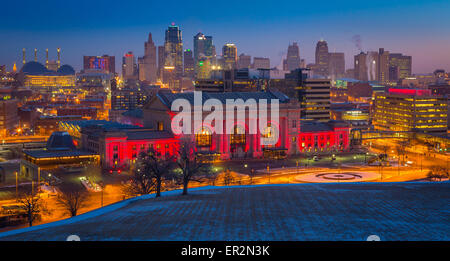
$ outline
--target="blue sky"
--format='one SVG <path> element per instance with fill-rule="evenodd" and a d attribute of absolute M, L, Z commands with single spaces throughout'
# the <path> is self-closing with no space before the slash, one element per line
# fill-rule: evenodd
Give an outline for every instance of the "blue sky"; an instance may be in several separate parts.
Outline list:
<path fill-rule="evenodd" d="M 33 59 L 33 48 L 39 48 L 39 60 L 45 60 L 45 47 L 50 49 L 50 59 L 55 59 L 57 46 L 62 48 L 62 63 L 72 64 L 76 69 L 82 68 L 82 55 L 115 55 L 119 67 L 123 53 L 131 50 L 138 55 L 143 55 L 143 44 L 149 32 L 153 33 L 153 39 L 158 46 L 164 43 L 164 31 L 171 22 L 175 22 L 183 30 L 183 40 L 185 48 L 192 48 L 193 35 L 200 31 L 213 37 L 217 50 L 220 54 L 222 45 L 229 42 L 237 44 L 238 52 L 271 59 L 272 66 L 278 65 L 290 42 L 297 41 L 300 46 L 301 56 L 309 63 L 314 62 L 315 43 L 322 38 L 327 41 L 330 51 L 346 52 L 346 68 L 353 67 L 353 57 L 358 51 L 351 39 L 355 35 L 361 35 L 363 50 L 376 50 L 381 47 L 393 52 L 400 52 L 413 56 L 413 73 L 432 72 L 436 68 L 450 69 L 450 1 L 440 0 L 418 1 L 413 0 L 367 1 L 300 1 L 288 0 L 268 1 L 264 0 L 254 1 L 177 1 L 125 1 L 101 0 L 55 1 L 38 1 L 2 2 L 0 29 L 0 64 L 6 64 L 10 69 L 15 60 L 20 65 L 22 48 L 27 48 L 27 59 Z"/>

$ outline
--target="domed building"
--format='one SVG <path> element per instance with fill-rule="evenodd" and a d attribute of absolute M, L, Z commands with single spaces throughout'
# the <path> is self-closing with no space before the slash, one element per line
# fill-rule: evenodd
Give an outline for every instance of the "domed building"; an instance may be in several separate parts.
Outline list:
<path fill-rule="evenodd" d="M 20 71 L 20 78 L 24 86 L 35 87 L 68 87 L 75 86 L 76 77 L 75 76 L 75 70 L 69 65 L 64 65 L 60 67 L 57 71 L 50 70 L 40 63 L 34 61 L 30 61 L 25 64 Z"/>

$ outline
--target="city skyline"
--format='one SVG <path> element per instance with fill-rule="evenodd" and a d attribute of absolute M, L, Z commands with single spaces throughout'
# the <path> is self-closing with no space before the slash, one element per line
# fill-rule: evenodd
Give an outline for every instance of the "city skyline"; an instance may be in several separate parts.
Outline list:
<path fill-rule="evenodd" d="M 131 51 L 137 56 L 141 56 L 145 53 L 142 44 L 151 32 L 156 46 L 164 45 L 164 31 L 173 21 L 183 32 L 183 49 L 193 49 L 193 36 L 200 32 L 213 37 L 216 50 L 221 50 L 225 43 L 235 43 L 238 55 L 244 53 L 253 57 L 270 57 L 272 67 L 279 66 L 289 44 L 298 41 L 301 57 L 308 63 L 314 62 L 315 47 L 320 38 L 327 41 L 330 52 L 345 52 L 346 69 L 352 68 L 353 56 L 360 52 L 352 39 L 358 34 L 361 38 L 361 46 L 363 51 L 375 51 L 379 48 L 384 48 L 393 52 L 413 56 L 413 73 L 429 73 L 437 69 L 450 69 L 450 50 L 445 48 L 450 42 L 450 38 L 445 31 L 449 27 L 439 21 L 437 13 L 442 12 L 444 6 L 450 4 L 443 1 L 433 1 L 425 3 L 401 0 L 393 2 L 355 4 L 353 0 L 338 4 L 330 2 L 322 5 L 307 3 L 295 4 L 291 1 L 284 1 L 276 6 L 265 5 L 243 4 L 233 11 L 230 7 L 221 7 L 220 11 L 229 14 L 226 18 L 217 15 L 219 6 L 207 5 L 213 12 L 200 3 L 188 5 L 175 1 L 181 8 L 172 12 L 148 12 L 157 16 L 143 19 L 139 14 L 143 10 L 155 10 L 164 5 L 159 3 L 130 3 L 130 8 L 138 13 L 131 12 L 118 21 L 113 17 L 104 16 L 94 22 L 95 12 L 76 15 L 80 7 L 85 7 L 83 3 L 68 14 L 67 18 L 63 16 L 66 7 L 59 7 L 60 11 L 43 16 L 41 11 L 49 8 L 55 3 L 43 3 L 36 12 L 35 8 L 20 8 L 21 13 L 7 12 L 4 23 L 0 27 L 0 35 L 2 39 L 9 39 L 0 43 L 0 64 L 6 64 L 10 71 L 14 62 L 21 68 L 22 48 L 27 48 L 27 61 L 33 60 L 33 49 L 38 48 L 38 60 L 42 62 L 45 58 L 45 48 L 49 49 L 50 60 L 56 59 L 56 48 L 60 46 L 62 63 L 71 65 L 77 70 L 81 70 L 84 55 L 101 55 L 105 54 L 117 56 L 116 67 L 120 68 L 120 59 L 126 52 Z M 116 14 L 118 7 L 114 5 L 108 6 L 102 1 L 92 4 L 104 13 Z M 383 20 L 377 20 L 373 11 L 383 13 Z M 18 7 L 13 3 L 5 3 L 6 9 Z M 201 18 L 195 18 L 197 13 L 201 14 Z M 368 11 L 372 16 L 365 17 Z M 247 11 L 247 16 L 241 17 Z"/>

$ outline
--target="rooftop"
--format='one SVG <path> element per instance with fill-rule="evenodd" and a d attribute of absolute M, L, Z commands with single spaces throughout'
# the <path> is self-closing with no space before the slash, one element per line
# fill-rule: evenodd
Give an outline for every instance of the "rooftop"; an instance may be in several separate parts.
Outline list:
<path fill-rule="evenodd" d="M 290 100 L 290 98 L 284 94 L 278 91 L 269 91 L 265 92 L 225 92 L 221 93 L 209 92 L 202 92 L 202 103 L 209 99 L 215 99 L 219 100 L 222 104 L 226 104 L 226 99 L 231 99 L 235 100 L 238 99 L 242 99 L 244 102 L 250 99 L 255 99 L 257 102 L 261 99 L 266 99 L 270 105 L 270 99 L 278 99 L 280 103 L 288 103 Z M 173 102 L 177 99 L 184 99 L 188 100 L 191 105 L 194 105 L 194 92 L 177 93 L 173 93 L 168 91 L 161 91 L 157 93 L 157 97 L 167 106 L 170 108 Z"/>
<path fill-rule="evenodd" d="M 349 124 L 344 121 L 338 121 L 332 120 L 327 122 L 309 121 L 302 121 L 300 127 L 301 132 L 313 132 L 328 131 L 332 131 L 336 128 L 344 128 L 349 127 Z"/>
<path fill-rule="evenodd" d="M 31 157 L 40 159 L 45 158 L 53 158 L 70 157 L 89 156 L 93 156 L 98 154 L 95 153 L 86 151 L 76 150 L 62 150 L 58 151 L 58 150 L 37 149 L 35 150 L 24 150 L 25 154 Z"/>

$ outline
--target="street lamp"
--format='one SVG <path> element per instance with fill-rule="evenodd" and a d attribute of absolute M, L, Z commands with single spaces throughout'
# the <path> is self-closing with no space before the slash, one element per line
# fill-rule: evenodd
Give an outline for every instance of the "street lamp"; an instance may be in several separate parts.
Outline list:
<path fill-rule="evenodd" d="M 16 182 L 16 201 L 18 201 L 18 173 L 16 170 L 15 174 Z"/>

